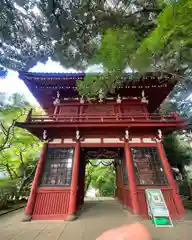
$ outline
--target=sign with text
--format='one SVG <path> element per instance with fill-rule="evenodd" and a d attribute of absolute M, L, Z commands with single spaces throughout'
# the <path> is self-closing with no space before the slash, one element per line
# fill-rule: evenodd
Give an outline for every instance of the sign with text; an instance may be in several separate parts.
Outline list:
<path fill-rule="evenodd" d="M 162 193 L 160 189 L 147 189 L 145 190 L 146 194 L 147 202 L 148 206 L 148 210 L 149 214 L 157 217 L 160 216 L 169 216 L 169 212 Z"/>
<path fill-rule="evenodd" d="M 159 225 L 173 226 L 172 223 L 167 206 L 162 193 L 160 189 L 147 189 L 145 190 L 147 203 L 148 209 L 148 213 L 149 215 L 153 220 L 156 226 Z M 167 220 L 167 221 L 163 221 L 163 220 Z M 159 223 L 159 224 L 156 223 L 160 222 Z M 162 223 L 164 222 L 164 224 Z"/>

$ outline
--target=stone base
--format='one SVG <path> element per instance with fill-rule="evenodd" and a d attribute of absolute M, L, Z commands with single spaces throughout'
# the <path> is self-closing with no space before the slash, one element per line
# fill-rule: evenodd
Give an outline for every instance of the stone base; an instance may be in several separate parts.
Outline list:
<path fill-rule="evenodd" d="M 75 215 L 68 215 L 66 219 L 66 221 L 73 221 L 77 219 L 77 216 Z"/>
<path fill-rule="evenodd" d="M 27 215 L 25 214 L 22 220 L 22 222 L 24 222 L 31 221 L 32 217 L 32 215 Z"/>

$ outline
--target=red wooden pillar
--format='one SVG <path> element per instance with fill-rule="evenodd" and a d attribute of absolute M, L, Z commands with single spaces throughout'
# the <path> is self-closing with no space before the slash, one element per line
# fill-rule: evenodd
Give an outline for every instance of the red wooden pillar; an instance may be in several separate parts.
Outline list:
<path fill-rule="evenodd" d="M 119 162 L 116 168 L 117 170 L 116 169 L 117 174 L 116 178 L 117 186 L 117 194 L 118 194 L 117 196 L 118 200 L 122 202 L 123 204 L 124 202 L 124 192 L 123 194 L 124 187 L 123 178 L 121 169 L 121 165 L 119 165 Z"/>
<path fill-rule="evenodd" d="M 71 221 L 76 219 L 76 205 L 77 199 L 78 181 L 79 166 L 80 158 L 80 143 L 78 139 L 76 142 L 74 156 L 73 165 L 72 174 L 72 178 L 70 194 L 69 206 L 68 213 L 67 221 Z"/>
<path fill-rule="evenodd" d="M 124 149 L 125 153 L 126 166 L 128 171 L 129 186 L 130 194 L 132 205 L 132 210 L 134 214 L 138 214 L 139 212 L 139 208 L 137 196 L 136 187 L 136 183 L 135 178 L 133 165 L 132 161 L 131 152 L 127 141 L 125 141 Z"/>
<path fill-rule="evenodd" d="M 47 149 L 48 143 L 44 143 L 43 146 L 37 166 L 31 190 L 30 195 L 28 200 L 27 205 L 25 209 L 25 215 L 23 219 L 23 221 L 29 221 L 31 220 L 34 207 L 35 203 L 36 196 L 37 190 L 41 175 L 44 162 Z"/>
<path fill-rule="evenodd" d="M 118 164 L 117 162 L 115 167 L 116 181 L 115 192 L 115 196 L 114 197 L 118 199 L 119 199 L 119 194 L 118 196 L 119 192 L 119 183 L 118 178 L 119 180 L 118 171 Z"/>
<path fill-rule="evenodd" d="M 81 202 L 79 203 L 83 204 L 84 202 L 84 198 L 85 184 L 85 169 L 86 171 L 85 167 L 86 169 L 86 164 L 84 159 L 83 158 L 82 169 L 83 167 L 82 172 L 82 180 L 81 185 L 82 183 L 81 195 L 82 193 L 81 198 Z"/>
<path fill-rule="evenodd" d="M 172 189 L 173 198 L 174 198 L 179 214 L 183 215 L 185 213 L 185 209 L 184 208 L 180 197 L 178 192 L 178 188 L 175 182 L 170 165 L 168 161 L 165 153 L 164 150 L 163 146 L 161 142 L 157 142 L 157 146 L 160 154 L 163 167 L 168 181 L 170 186 Z"/>
<path fill-rule="evenodd" d="M 121 164 L 119 167 L 119 180 L 121 191 L 121 200 L 124 205 L 125 205 L 125 190 L 124 179 Z"/>

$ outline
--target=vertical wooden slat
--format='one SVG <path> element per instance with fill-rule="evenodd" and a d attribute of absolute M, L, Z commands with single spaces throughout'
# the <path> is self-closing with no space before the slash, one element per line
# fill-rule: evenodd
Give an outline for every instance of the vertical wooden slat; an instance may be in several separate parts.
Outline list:
<path fill-rule="evenodd" d="M 64 215 L 68 213 L 69 201 L 69 197 L 70 189 L 66 189 L 68 190 L 55 190 L 49 191 L 49 189 L 46 193 L 46 190 L 45 190 L 41 192 L 40 190 L 37 194 L 33 215 L 36 216 L 43 216 L 47 216 L 47 219 L 49 219 L 49 216 L 56 215 L 54 216 Z M 38 219 L 38 217 L 34 218 L 37 219 Z"/>

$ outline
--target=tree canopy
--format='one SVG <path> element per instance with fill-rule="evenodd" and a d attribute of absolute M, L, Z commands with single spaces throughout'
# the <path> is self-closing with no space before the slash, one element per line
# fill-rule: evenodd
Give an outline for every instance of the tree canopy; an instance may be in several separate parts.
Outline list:
<path fill-rule="evenodd" d="M 93 77 L 87 77 L 83 84 L 79 84 L 78 88 L 81 95 L 89 97 L 93 97 L 98 94 L 100 88 L 106 93 L 121 85 L 120 76 L 124 70 L 128 67 L 135 71 L 162 70 L 170 72 L 174 72 L 179 70 L 179 74 L 183 77 L 187 74 L 189 80 L 189 70 L 191 73 L 191 22 L 190 17 L 192 13 L 192 0 L 166 1 L 168 0 L 130 0 L 94 1 L 86 0 L 82 1 L 72 0 L 68 1 L 56 0 L 29 1 L 23 0 L 2 0 L 0 12 L 2 17 L 0 22 L 1 26 L 0 43 L 0 65 L 16 70 L 27 70 L 35 65 L 38 61 L 45 62 L 49 56 L 52 60 L 60 62 L 66 68 L 72 67 L 78 70 L 83 70 L 91 64 L 102 64 L 104 68 L 104 72 L 103 76 L 96 79 Z"/>
<path fill-rule="evenodd" d="M 99 47 L 100 40 L 108 29 L 115 29 L 127 27 L 138 34 L 140 40 L 157 25 L 150 19 L 151 13 L 154 18 L 163 10 L 163 4 L 159 1 L 154 0 L 152 1 L 127 0 L 123 1 L 92 1 L 88 0 L 82 1 L 72 0 L 68 1 L 56 0 L 29 1 L 23 0 L 1 0 L 1 6 L 0 13 L 2 17 L 1 22 L 0 48 L 2 53 L 0 59 L 0 64 L 9 68 L 17 70 L 27 70 L 35 65 L 38 61 L 45 62 L 49 56 L 55 61 L 59 61 L 64 67 L 73 67 L 77 69 L 82 69 L 86 67 L 88 63 L 88 59 L 94 57 Z"/>

